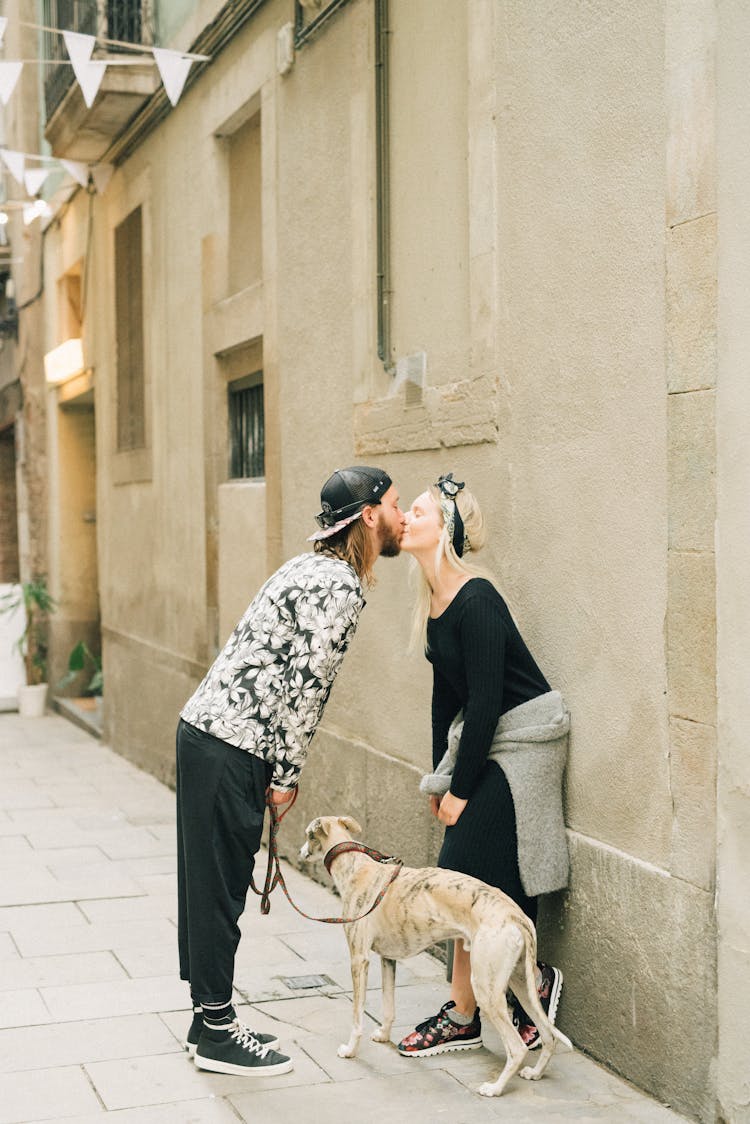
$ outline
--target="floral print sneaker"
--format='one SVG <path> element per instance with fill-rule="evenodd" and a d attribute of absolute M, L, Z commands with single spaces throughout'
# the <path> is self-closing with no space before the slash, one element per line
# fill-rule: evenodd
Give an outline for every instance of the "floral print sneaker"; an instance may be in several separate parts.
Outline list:
<path fill-rule="evenodd" d="M 540 964 L 542 979 L 538 992 L 542 1005 L 551 1023 L 555 1022 L 563 981 L 562 972 L 557 968 L 544 964 Z M 513 1022 L 522 1040 L 528 1049 L 535 1049 L 541 1045 L 541 1040 L 537 1028 L 518 1001 L 514 996 L 512 1007 Z"/>
<path fill-rule="evenodd" d="M 430 1056 L 446 1052 L 466 1050 L 479 1048 L 482 1044 L 481 1033 L 481 1025 L 478 1007 L 470 1024 L 458 1025 L 451 1020 L 447 1012 L 456 1005 L 453 1001 L 448 1001 L 437 1014 L 419 1025 L 399 1043 L 398 1050 L 405 1056 Z"/>

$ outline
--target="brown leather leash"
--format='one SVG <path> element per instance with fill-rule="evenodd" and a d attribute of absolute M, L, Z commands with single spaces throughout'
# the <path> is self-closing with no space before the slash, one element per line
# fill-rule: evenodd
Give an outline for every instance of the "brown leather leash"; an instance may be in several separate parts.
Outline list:
<path fill-rule="evenodd" d="M 278 884 L 280 885 L 289 903 L 301 916 L 314 921 L 331 924 L 349 924 L 368 916 L 379 905 L 388 889 L 400 872 L 403 861 L 393 856 L 386 856 L 355 841 L 346 841 L 335 845 L 325 854 L 324 861 L 329 874 L 331 861 L 339 854 L 354 851 L 363 853 L 381 863 L 394 866 L 393 873 L 368 910 L 354 918 L 334 917 L 314 917 L 301 910 L 293 901 L 286 886 L 280 863 L 277 838 L 281 821 L 296 800 L 296 789 L 295 796 L 280 816 L 268 793 L 266 799 L 271 818 L 268 848 L 268 863 L 263 891 L 258 890 L 251 875 L 250 886 L 254 893 L 261 897 L 260 910 L 263 915 L 270 913 L 270 895 Z"/>

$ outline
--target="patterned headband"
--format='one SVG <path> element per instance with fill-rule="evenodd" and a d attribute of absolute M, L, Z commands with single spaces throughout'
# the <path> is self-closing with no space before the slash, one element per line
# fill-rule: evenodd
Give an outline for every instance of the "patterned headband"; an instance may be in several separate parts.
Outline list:
<path fill-rule="evenodd" d="M 439 489 L 441 494 L 440 505 L 446 527 L 457 557 L 461 558 L 464 552 L 471 549 L 471 544 L 465 530 L 462 518 L 456 503 L 456 496 L 465 486 L 465 482 L 456 482 L 453 478 L 453 473 L 451 472 L 440 476 L 435 486 Z"/>

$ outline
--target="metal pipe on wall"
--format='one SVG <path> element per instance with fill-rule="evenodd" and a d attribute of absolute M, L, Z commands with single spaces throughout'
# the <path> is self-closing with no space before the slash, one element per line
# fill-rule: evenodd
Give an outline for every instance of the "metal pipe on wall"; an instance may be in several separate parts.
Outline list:
<path fill-rule="evenodd" d="M 387 371 L 392 371 L 391 352 L 391 332 L 390 299 L 391 295 L 390 234 L 390 166 L 389 41 L 389 0 L 375 0 L 376 166 L 377 274 L 377 341 L 378 355 Z"/>

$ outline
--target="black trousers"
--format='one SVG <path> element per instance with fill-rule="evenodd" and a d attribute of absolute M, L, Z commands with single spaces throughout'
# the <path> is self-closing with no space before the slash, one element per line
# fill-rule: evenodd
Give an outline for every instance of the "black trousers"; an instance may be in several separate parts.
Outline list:
<path fill-rule="evenodd" d="M 235 956 L 240 937 L 238 921 L 244 909 L 255 857 L 260 845 L 264 819 L 267 770 L 264 760 L 215 738 L 180 720 L 177 731 L 177 766 L 178 938 L 181 979 L 189 981 L 191 993 L 201 1003 L 220 1004 L 231 1001 Z"/>

